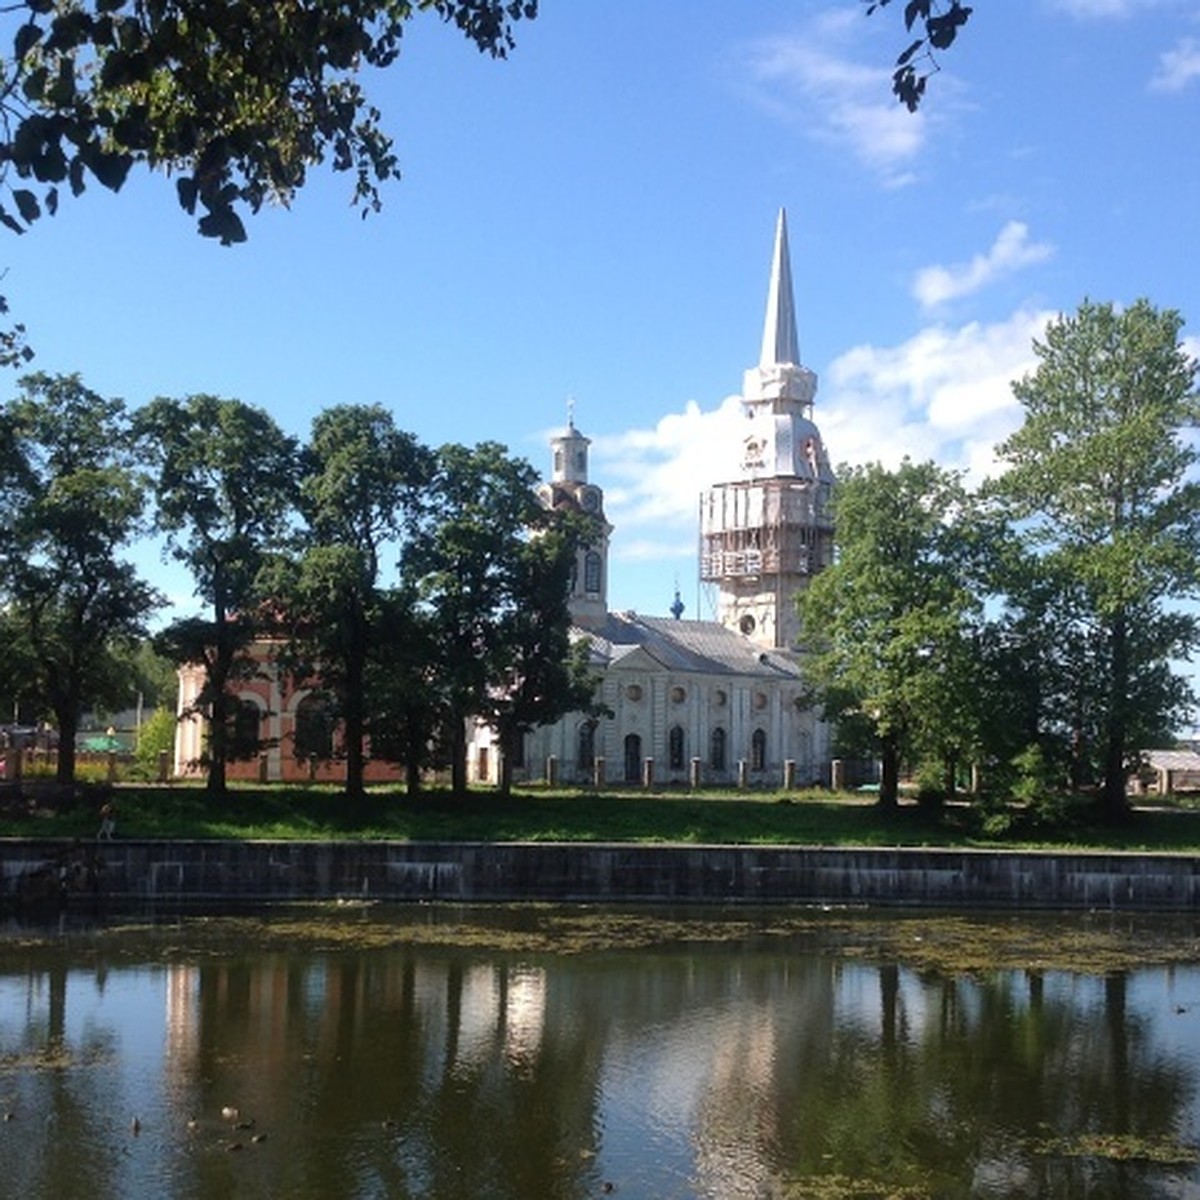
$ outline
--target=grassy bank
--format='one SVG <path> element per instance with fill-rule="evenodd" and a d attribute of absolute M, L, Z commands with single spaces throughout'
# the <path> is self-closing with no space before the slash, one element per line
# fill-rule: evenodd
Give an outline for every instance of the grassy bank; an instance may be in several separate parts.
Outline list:
<path fill-rule="evenodd" d="M 461 797 L 433 790 L 411 800 L 398 791 L 374 791 L 363 806 L 351 806 L 333 787 L 233 787 L 225 801 L 212 801 L 201 788 L 177 785 L 168 787 L 121 787 L 116 793 L 118 837 L 455 840 L 502 841 L 604 841 L 871 846 L 923 846 L 1030 847 L 1162 851 L 1200 854 L 1200 812 L 1170 808 L 1136 811 L 1128 823 L 1116 829 L 1089 823 L 1081 812 L 1055 826 L 1016 814 L 1000 823 L 968 805 L 953 805 L 933 813 L 907 803 L 894 812 L 883 812 L 868 797 L 817 792 L 787 794 L 718 792 L 686 793 L 523 791 L 507 799 L 485 789 Z M 100 796 L 84 793 L 69 802 L 8 796 L 0 807 L 0 836 L 93 838 L 98 828 Z"/>

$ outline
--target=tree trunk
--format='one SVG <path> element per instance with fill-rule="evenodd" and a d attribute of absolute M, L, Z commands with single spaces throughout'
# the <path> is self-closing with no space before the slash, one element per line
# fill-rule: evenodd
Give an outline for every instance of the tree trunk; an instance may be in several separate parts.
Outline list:
<path fill-rule="evenodd" d="M 457 795 L 465 795 L 467 791 L 467 752 L 466 719 L 456 714 L 451 720 L 451 782 L 452 792 Z"/>
<path fill-rule="evenodd" d="M 519 735 L 508 729 L 502 731 L 499 740 L 500 757 L 499 770 L 499 792 L 502 797 L 507 798 L 511 796 L 513 777 L 513 747 L 516 739 Z"/>
<path fill-rule="evenodd" d="M 1130 813 L 1126 791 L 1126 748 L 1127 726 L 1126 715 L 1128 676 L 1128 635 L 1126 619 L 1123 613 L 1114 618 L 1110 638 L 1110 684 L 1105 733 L 1105 751 L 1102 808 L 1105 819 L 1115 822 L 1123 821 Z"/>
<path fill-rule="evenodd" d="M 363 702 L 363 672 L 361 663 L 348 663 L 346 687 L 343 699 L 343 729 L 346 760 L 346 798 L 355 804 L 365 798 L 365 718 Z"/>
<path fill-rule="evenodd" d="M 894 809 L 898 807 L 899 783 L 899 746 L 897 734 L 889 732 L 881 736 L 881 773 L 879 797 L 879 807 L 887 809 Z"/>
<path fill-rule="evenodd" d="M 76 744 L 78 728 L 78 706 L 68 704 L 61 710 L 55 713 L 59 734 L 56 771 L 56 783 L 63 786 L 74 785 L 76 770 Z"/>

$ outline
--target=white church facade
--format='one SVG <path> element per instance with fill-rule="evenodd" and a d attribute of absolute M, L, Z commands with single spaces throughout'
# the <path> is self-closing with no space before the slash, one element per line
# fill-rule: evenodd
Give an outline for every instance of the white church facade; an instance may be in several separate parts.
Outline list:
<path fill-rule="evenodd" d="M 728 479 L 710 486 L 700 498 L 700 575 L 716 597 L 716 620 L 683 620 L 677 598 L 674 617 L 652 617 L 608 608 L 608 551 L 613 528 L 605 517 L 603 489 L 588 477 L 589 440 L 570 423 L 551 443 L 552 471 L 538 493 L 546 506 L 575 508 L 591 520 L 596 535 L 579 550 L 571 599 L 573 638 L 586 640 L 604 714 L 596 719 L 578 712 L 528 734 L 512 775 L 517 780 L 553 779 L 565 784 L 735 784 L 777 788 L 830 782 L 829 734 L 805 687 L 795 597 L 831 558 L 833 531 L 828 507 L 834 474 L 812 413 L 817 377 L 800 362 L 785 213 L 777 225 L 760 362 L 745 374 L 742 396 L 743 429 Z M 482 726 L 472 730 L 468 776 L 474 783 L 495 782 L 499 774 L 498 747 L 490 730 Z"/>

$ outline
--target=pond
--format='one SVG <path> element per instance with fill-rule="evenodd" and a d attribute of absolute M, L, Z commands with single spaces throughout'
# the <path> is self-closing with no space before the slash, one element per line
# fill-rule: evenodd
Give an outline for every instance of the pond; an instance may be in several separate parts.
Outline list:
<path fill-rule="evenodd" d="M 204 1199 L 227 1197 L 581 1200 L 896 1197 L 1200 1197 L 1200 944 L 1193 921 L 1078 917 L 1032 919 L 734 909 L 726 911 L 334 906 L 237 915 L 61 921 L 48 927 L 11 922 L 0 931 L 0 1172 L 5 1196 Z"/>

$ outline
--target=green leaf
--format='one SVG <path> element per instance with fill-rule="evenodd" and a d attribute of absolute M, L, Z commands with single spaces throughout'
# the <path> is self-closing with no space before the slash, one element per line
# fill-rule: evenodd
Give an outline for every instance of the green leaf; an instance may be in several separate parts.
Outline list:
<path fill-rule="evenodd" d="M 106 151 L 102 150 L 97 143 L 93 142 L 81 148 L 80 157 L 102 185 L 113 191 L 118 191 L 122 186 L 134 161 L 132 156 L 126 153 Z"/>
<path fill-rule="evenodd" d="M 43 28 L 31 22 L 20 27 L 14 39 L 14 55 L 17 60 L 24 58 L 37 44 L 43 36 Z"/>
<path fill-rule="evenodd" d="M 198 223 L 199 232 L 204 236 L 218 238 L 223 246 L 244 242 L 247 236 L 242 221 L 232 209 L 220 208 L 201 217 Z"/>
<path fill-rule="evenodd" d="M 43 97 L 48 79 L 48 71 L 46 67 L 40 66 L 28 74 L 22 82 L 22 92 L 28 101 L 37 102 Z"/>
<path fill-rule="evenodd" d="M 2 206 L 0 206 L 0 224 L 2 224 L 17 234 L 24 234 L 25 228 Z"/>
<path fill-rule="evenodd" d="M 12 194 L 22 219 L 28 224 L 32 223 L 41 215 L 40 206 L 32 191 L 25 189 L 15 189 Z"/>
<path fill-rule="evenodd" d="M 198 186 L 194 176 L 181 176 L 176 182 L 177 193 L 181 207 L 189 214 L 194 214 L 197 200 Z"/>

